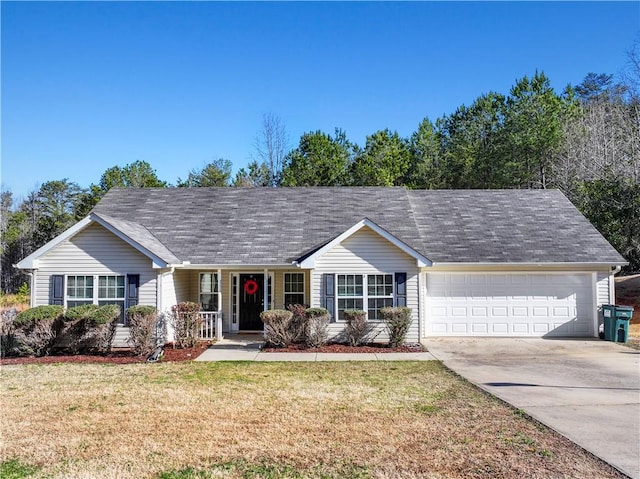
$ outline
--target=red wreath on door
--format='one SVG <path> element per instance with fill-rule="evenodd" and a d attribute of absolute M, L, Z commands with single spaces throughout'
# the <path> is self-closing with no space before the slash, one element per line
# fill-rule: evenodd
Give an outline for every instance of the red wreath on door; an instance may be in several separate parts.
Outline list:
<path fill-rule="evenodd" d="M 253 279 L 248 279 L 245 283 L 244 285 L 244 289 L 245 293 L 249 295 L 253 295 L 258 291 L 259 287 L 257 282 Z"/>

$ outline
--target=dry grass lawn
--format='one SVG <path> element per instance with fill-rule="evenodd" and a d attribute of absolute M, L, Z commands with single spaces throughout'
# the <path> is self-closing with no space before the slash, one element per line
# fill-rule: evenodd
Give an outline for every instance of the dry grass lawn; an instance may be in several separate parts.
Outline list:
<path fill-rule="evenodd" d="M 0 464 L 38 469 L 28 476 L 54 478 L 167 478 L 242 477 L 475 478 L 621 477 L 616 471 L 558 435 L 470 385 L 435 362 L 253 363 L 189 363 L 116 365 L 73 364 L 5 366 L 1 368 Z"/>

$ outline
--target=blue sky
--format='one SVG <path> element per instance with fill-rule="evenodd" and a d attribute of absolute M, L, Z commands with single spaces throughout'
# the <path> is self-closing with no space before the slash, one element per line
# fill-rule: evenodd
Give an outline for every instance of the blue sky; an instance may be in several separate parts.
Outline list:
<path fill-rule="evenodd" d="M 345 129 L 349 139 L 363 145 L 367 135 L 387 127 L 409 137 L 424 117 L 435 119 L 491 90 L 506 94 L 517 79 L 542 69 L 558 90 L 581 81 L 588 72 L 619 73 L 640 27 L 640 2 L 455 3 L 451 2 L 357 3 L 87 2 L 5 2 L 1 2 L 2 78 L 2 185 L 19 199 L 45 181 L 66 178 L 85 186 L 98 181 L 104 169 L 141 160 L 149 161 L 162 179 L 172 182 L 219 156 L 232 160 L 236 169 L 249 162 L 264 113 L 271 112 L 283 119 L 294 147 L 303 131 Z"/>

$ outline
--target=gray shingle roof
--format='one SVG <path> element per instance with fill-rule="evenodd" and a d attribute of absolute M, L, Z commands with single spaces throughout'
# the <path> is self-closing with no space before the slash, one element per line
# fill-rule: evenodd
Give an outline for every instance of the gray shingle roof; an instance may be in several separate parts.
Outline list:
<path fill-rule="evenodd" d="M 276 265 L 288 264 L 325 244 L 363 219 L 368 218 L 418 252 L 435 262 L 504 263 L 624 263 L 624 260 L 560 192 L 551 190 L 407 190 L 403 188 L 200 188 L 112 189 L 93 210 L 97 214 L 138 224 L 178 259 L 196 264 L 237 265 Z M 145 241 L 142 233 L 137 239 Z"/>
<path fill-rule="evenodd" d="M 143 225 L 119 218 L 115 218 L 104 214 L 95 214 L 101 219 L 127 236 L 131 240 L 142 246 L 154 255 L 165 261 L 168 264 L 175 264 L 180 262 L 180 259 L 178 258 Z"/>

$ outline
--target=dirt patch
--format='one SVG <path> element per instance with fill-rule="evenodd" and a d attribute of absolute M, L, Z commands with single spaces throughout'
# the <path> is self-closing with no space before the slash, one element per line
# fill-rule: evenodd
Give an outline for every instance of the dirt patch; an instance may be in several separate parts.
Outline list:
<path fill-rule="evenodd" d="M 625 276 L 615 278 L 615 283 L 616 303 L 620 305 L 632 306 L 635 310 L 629 326 L 629 344 L 637 349 L 640 349 L 640 274 L 635 275 Z"/>
<path fill-rule="evenodd" d="M 79 363 L 112 364 L 123 364 L 142 363 L 146 362 L 146 356 L 136 356 L 130 349 L 120 349 L 114 351 L 107 355 L 56 355 L 41 357 L 0 358 L 0 365 L 31 364 Z M 192 348 L 180 349 L 174 348 L 172 343 L 165 345 L 164 352 L 163 362 L 171 361 L 169 362 L 189 361 L 194 359 L 207 349 L 211 344 L 210 342 L 201 342 Z"/>
<path fill-rule="evenodd" d="M 309 348 L 304 345 L 293 345 L 288 347 L 278 348 L 273 348 L 269 347 L 262 350 L 265 352 L 288 352 L 331 353 L 350 353 L 359 354 L 368 353 L 392 353 L 401 352 L 405 353 L 414 352 L 425 352 L 426 350 L 421 344 L 417 343 L 408 344 L 400 347 L 391 348 L 388 345 L 375 343 L 359 346 L 352 346 L 345 344 L 334 343 L 319 347 L 313 348 Z"/>
<path fill-rule="evenodd" d="M 636 310 L 640 310 L 640 274 L 637 275 L 625 276 L 615 278 L 616 304 L 633 306 Z M 640 314 L 636 315 L 635 316 L 633 323 L 640 323 Z"/>

